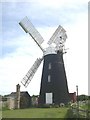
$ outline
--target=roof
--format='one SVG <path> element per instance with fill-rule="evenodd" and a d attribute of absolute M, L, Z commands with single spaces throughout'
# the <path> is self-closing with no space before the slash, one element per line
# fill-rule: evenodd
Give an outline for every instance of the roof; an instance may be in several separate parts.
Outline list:
<path fill-rule="evenodd" d="M 71 94 L 76 94 L 76 92 L 72 92 L 74 93 L 68 93 Z"/>
<path fill-rule="evenodd" d="M 16 92 L 12 92 L 12 93 L 8 95 L 4 95 L 8 98 L 11 97 L 16 98 Z M 27 91 L 22 91 L 24 92 L 20 92 L 20 96 L 22 96 L 26 94 L 30 95 L 29 94 Z"/>

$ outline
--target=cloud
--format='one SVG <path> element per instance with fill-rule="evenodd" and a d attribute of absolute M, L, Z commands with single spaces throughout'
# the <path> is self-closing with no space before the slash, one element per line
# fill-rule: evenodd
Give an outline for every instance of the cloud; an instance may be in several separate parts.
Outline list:
<path fill-rule="evenodd" d="M 6 94 L 10 92 L 11 91 L 15 91 L 15 85 L 19 83 L 20 83 L 20 82 L 30 68 L 36 59 L 37 57 L 41 57 L 42 54 L 40 54 L 41 51 L 40 50 L 34 42 L 33 40 L 33 42 L 31 41 L 32 42 L 29 41 L 30 37 L 27 41 L 27 39 L 21 41 L 22 38 L 19 38 L 18 41 L 15 42 L 17 43 L 13 43 L 13 42 L 8 45 L 14 46 L 15 44 L 19 46 L 15 48 L 17 49 L 16 50 L 4 55 L 5 56 L 1 58 L 0 61 L 0 69 L 1 67 L 0 76 L 1 83 L 0 85 L 3 85 L 0 87 L 3 92 L 4 95 L 5 93 L 6 91 Z M 25 38 L 24 36 L 23 38 Z"/>
<path fill-rule="evenodd" d="M 85 4 L 82 0 L 82 2 L 75 2 L 75 3 L 70 1 L 66 2 L 67 1 L 60 2 L 62 1 L 57 0 L 57 2 L 55 1 L 51 2 L 51 0 L 47 1 L 46 0 L 42 1 L 43 0 L 37 0 L 39 1 L 33 0 L 35 1 L 27 2 L 22 2 L 12 3 L 14 2 L 7 3 L 7 2 L 2 4 L 4 4 L 3 7 L 3 13 L 4 19 L 8 21 L 8 22 L 12 22 L 11 18 L 12 19 L 13 17 L 13 21 L 18 21 L 22 19 L 24 15 L 25 16 L 31 17 L 30 18 L 32 22 L 33 20 L 33 24 L 36 25 L 40 26 L 40 25 L 44 26 L 49 25 L 59 24 L 62 23 L 60 24 L 67 22 L 67 19 L 69 23 L 70 22 L 75 19 L 76 19 L 76 15 L 80 13 L 78 12 L 82 12 L 83 13 L 87 6 L 86 1 Z M 13 12 L 8 12 L 8 11 L 12 11 Z M 24 10 L 22 13 L 23 8 Z M 13 26 L 15 24 L 14 22 Z M 16 7 L 17 9 L 14 8 Z M 9 7 L 6 7 L 7 6 Z"/>
<path fill-rule="evenodd" d="M 82 93 L 87 93 L 88 95 L 88 19 L 87 14 L 80 14 L 80 18 L 82 18 L 82 20 L 77 17 L 77 21 L 72 25 L 71 26 L 67 25 L 66 26 L 68 38 L 66 44 L 66 46 L 70 48 L 67 54 L 69 54 L 63 57 L 65 57 L 65 61 L 67 77 L 69 82 L 69 88 L 71 92 L 75 87 L 78 83 L 79 87 L 79 94 L 80 94 L 82 90 Z M 81 88 L 86 88 L 84 89 Z M 72 86 L 73 84 L 73 88 Z M 73 67 L 70 67 L 71 66 Z"/>
<path fill-rule="evenodd" d="M 42 44 L 43 48 L 45 48 L 47 44 L 47 42 L 55 30 L 58 26 L 60 24 L 64 27 L 67 32 L 68 38 L 66 41 L 66 48 L 69 48 L 68 53 L 64 55 L 65 65 L 67 78 L 70 92 L 74 92 L 76 88 L 75 88 L 77 83 L 79 86 L 79 92 L 80 94 L 84 93 L 87 94 L 87 65 L 87 43 L 87 1 L 85 0 L 74 1 L 70 0 L 68 2 L 64 0 L 65 1 L 62 1 L 58 0 L 53 2 L 50 0 L 49 1 L 45 0 L 32 0 L 26 4 L 26 0 L 23 4 L 23 2 L 18 3 L 18 2 L 3 3 L 3 17 L 2 15 L 3 21 L 2 20 L 3 30 L 3 42 L 2 40 L 3 46 L 3 56 L 0 60 L 0 66 L 1 70 L 0 73 L 0 77 L 1 81 L 0 82 L 1 93 L 5 94 L 16 90 L 15 85 L 18 84 L 30 68 L 34 62 L 38 57 L 42 57 L 42 52 L 38 47 L 35 42 L 31 39 L 29 35 L 24 32 L 19 26 L 20 19 L 21 20 L 24 16 L 28 16 L 28 17 L 38 30 L 41 34 L 45 40 L 45 43 Z M 39 94 L 40 86 L 40 82 L 42 70 L 42 65 L 41 65 L 30 84 L 29 85 L 26 89 L 21 85 L 21 90 L 26 90 L 30 92 L 30 94 Z"/>

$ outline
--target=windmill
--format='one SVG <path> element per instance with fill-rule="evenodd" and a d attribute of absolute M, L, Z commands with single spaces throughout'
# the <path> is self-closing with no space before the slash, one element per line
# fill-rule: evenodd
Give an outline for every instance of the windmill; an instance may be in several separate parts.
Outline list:
<path fill-rule="evenodd" d="M 67 37 L 66 32 L 63 27 L 59 25 L 58 27 L 52 36 L 49 40 L 47 44 L 48 44 L 48 47 L 45 49 L 43 49 L 41 45 L 44 41 L 43 37 L 40 34 L 35 28 L 32 24 L 26 16 L 24 19 L 20 21 L 19 25 L 23 28 L 25 32 L 29 34 L 33 39 L 42 51 L 43 52 L 43 56 L 41 58 L 37 58 L 36 60 L 25 76 L 21 82 L 26 88 L 32 79 L 38 68 L 43 60 L 44 60 L 43 65 L 41 81 L 40 91 L 39 100 L 39 105 L 50 104 L 58 104 L 63 103 L 65 104 L 69 102 L 70 100 L 69 96 L 67 80 L 65 71 L 63 58 L 63 54 L 66 53 L 64 46 L 64 44 L 66 40 Z"/>

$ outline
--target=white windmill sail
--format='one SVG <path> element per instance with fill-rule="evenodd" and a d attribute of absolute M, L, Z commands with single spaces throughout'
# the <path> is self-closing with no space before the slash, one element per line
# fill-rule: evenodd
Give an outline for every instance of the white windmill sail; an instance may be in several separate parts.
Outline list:
<path fill-rule="evenodd" d="M 27 87 L 34 75 L 41 63 L 43 59 L 43 57 L 41 58 L 37 58 L 36 60 L 30 69 L 25 76 L 21 82 L 25 87 Z"/>
<path fill-rule="evenodd" d="M 66 42 L 67 35 L 65 29 L 61 26 L 59 25 L 55 32 L 53 34 L 51 38 L 49 39 L 48 44 L 51 45 L 53 43 L 55 43 L 56 47 L 55 46 L 55 51 L 63 51 L 64 45 L 65 40 Z"/>
<path fill-rule="evenodd" d="M 51 38 L 49 39 L 48 44 L 51 45 L 53 43 L 57 44 L 55 45 L 62 43 L 60 42 L 64 42 L 65 41 L 67 37 L 65 29 L 61 26 L 59 25 L 55 32 L 53 34 Z"/>
<path fill-rule="evenodd" d="M 28 18 L 26 17 L 19 23 L 22 28 L 23 28 L 25 32 L 30 34 L 30 35 L 38 45 L 42 51 L 44 51 L 41 46 L 41 44 L 42 44 L 44 40 L 42 36 L 40 34 L 35 28 Z"/>

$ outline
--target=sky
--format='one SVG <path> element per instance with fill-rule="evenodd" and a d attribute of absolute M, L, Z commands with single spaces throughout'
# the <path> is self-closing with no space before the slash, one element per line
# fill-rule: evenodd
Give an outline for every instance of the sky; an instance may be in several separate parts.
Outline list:
<path fill-rule="evenodd" d="M 1 9 L 0 16 L 1 17 L 0 24 L 0 29 L 1 33 L 0 38 L 0 88 L 0 94 L 3 95 L 9 94 L 12 92 L 16 91 L 16 85 L 19 83 L 21 87 L 21 91 L 28 91 L 30 95 L 38 95 L 40 90 L 40 85 L 42 72 L 43 62 L 42 63 L 38 69 L 35 75 L 30 83 L 26 89 L 21 83 L 22 78 L 23 78 L 34 62 L 37 58 L 42 57 L 43 53 L 37 45 L 29 35 L 25 33 L 23 29 L 20 27 L 19 23 L 26 15 L 32 23 L 42 36 L 44 38 L 44 42 L 42 45 L 43 49 L 47 47 L 47 43 L 51 36 L 58 26 L 59 25 L 63 26 L 63 27 L 66 31 L 68 38 L 66 39 L 65 48 L 69 48 L 67 51 L 67 53 L 63 55 L 66 73 L 68 85 L 69 92 L 76 92 L 76 85 L 78 85 L 78 93 L 81 94 L 88 94 L 88 0 L 62 0 L 64 1 L 58 0 L 46 0 L 21 0 L 23 1 L 17 0 L 19 1 L 13 0 L 15 1 L 7 0 L 2 0 L 0 3 L 0 11 Z"/>

